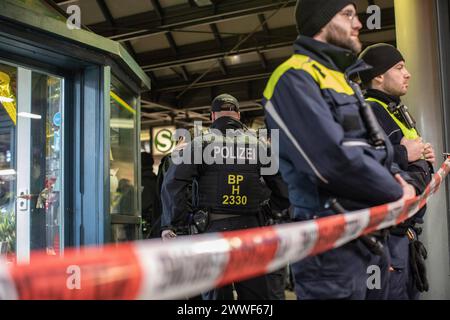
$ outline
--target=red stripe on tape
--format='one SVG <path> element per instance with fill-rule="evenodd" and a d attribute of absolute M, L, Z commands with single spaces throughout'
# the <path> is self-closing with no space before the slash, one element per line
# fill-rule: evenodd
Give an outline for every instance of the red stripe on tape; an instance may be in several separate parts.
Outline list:
<path fill-rule="evenodd" d="M 429 194 L 428 194 L 420 200 L 419 204 L 419 208 L 422 209 L 427 203 L 428 198 Z"/>
<path fill-rule="evenodd" d="M 142 273 L 139 262 L 135 254 L 134 248 L 130 243 L 118 246 L 109 246 L 101 248 L 90 248 L 80 251 L 66 250 L 64 258 L 50 257 L 44 253 L 36 253 L 31 256 L 31 264 L 14 266 L 9 270 L 16 285 L 19 298 L 28 300 L 41 299 L 61 300 L 86 299 L 135 299 L 141 286 L 142 278 Z"/>
<path fill-rule="evenodd" d="M 268 266 L 273 260 L 278 247 L 279 240 L 275 229 L 271 227 L 266 227 L 261 229 L 243 230 L 223 233 L 222 236 L 230 243 L 230 258 L 221 278 L 218 281 L 218 286 L 222 286 L 246 278 L 257 276 L 266 273 Z"/>
<path fill-rule="evenodd" d="M 370 233 L 377 230 L 377 228 L 384 220 L 388 214 L 389 210 L 389 208 L 387 204 L 383 205 L 372 208 L 370 208 L 370 220 L 368 225 L 364 232 L 366 234 Z"/>
<path fill-rule="evenodd" d="M 315 255 L 330 249 L 333 248 L 336 242 L 341 236 L 345 232 L 346 221 L 344 215 L 335 215 L 332 216 L 316 220 L 316 223 L 318 227 L 318 238 L 314 247 L 310 255 Z"/>
<path fill-rule="evenodd" d="M 399 224 L 403 222 L 408 219 L 409 214 L 413 205 L 415 205 L 418 200 L 419 202 L 419 197 L 415 197 L 415 198 L 408 200 L 405 202 L 402 208 L 402 210 L 400 214 L 397 218 L 396 220 L 396 224 Z M 425 198 L 421 200 L 421 202 L 425 201 L 426 204 L 426 196 Z"/>

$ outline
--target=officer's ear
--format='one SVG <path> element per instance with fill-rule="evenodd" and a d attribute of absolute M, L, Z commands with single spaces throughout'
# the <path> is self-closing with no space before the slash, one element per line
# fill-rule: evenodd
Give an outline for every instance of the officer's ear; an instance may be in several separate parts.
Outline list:
<path fill-rule="evenodd" d="M 210 115 L 211 121 L 215 122 L 213 121 L 217 120 L 215 118 L 215 112 L 211 112 L 211 117 Z"/>
<path fill-rule="evenodd" d="M 376 77 L 372 80 L 372 86 L 373 84 L 378 85 L 382 85 L 384 82 L 384 75 L 380 75 Z"/>
<path fill-rule="evenodd" d="M 242 113 L 238 112 L 238 117 L 239 121 L 241 118 L 241 114 Z"/>

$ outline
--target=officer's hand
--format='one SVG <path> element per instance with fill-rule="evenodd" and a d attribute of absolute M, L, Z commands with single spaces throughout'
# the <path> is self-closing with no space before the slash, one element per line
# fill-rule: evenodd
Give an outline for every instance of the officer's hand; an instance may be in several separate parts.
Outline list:
<path fill-rule="evenodd" d="M 403 191 L 403 195 L 402 199 L 406 201 L 407 200 L 414 198 L 416 196 L 416 192 L 414 187 L 406 182 L 398 173 L 395 177 L 396 179 L 402 187 Z"/>
<path fill-rule="evenodd" d="M 425 145 L 423 142 L 422 138 L 419 138 L 415 140 L 410 140 L 406 138 L 403 138 L 400 143 L 406 147 L 408 155 L 408 162 L 414 162 L 418 160 L 422 159 L 425 149 Z"/>
<path fill-rule="evenodd" d="M 427 143 L 426 145 L 425 143 L 425 149 L 423 155 L 426 161 L 430 162 L 431 164 L 435 164 L 436 160 L 435 153 L 433 148 L 431 144 Z"/>
<path fill-rule="evenodd" d="M 177 235 L 171 230 L 163 230 L 161 236 L 163 241 L 165 241 L 173 239 L 177 237 Z"/>

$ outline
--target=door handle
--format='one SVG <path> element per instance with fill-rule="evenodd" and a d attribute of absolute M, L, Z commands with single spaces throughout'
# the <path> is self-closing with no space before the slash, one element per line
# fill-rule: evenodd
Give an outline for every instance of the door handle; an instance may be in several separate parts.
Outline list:
<path fill-rule="evenodd" d="M 38 195 L 32 194 L 21 194 L 15 198 L 18 198 L 16 199 L 30 200 L 35 197 L 38 197 Z"/>

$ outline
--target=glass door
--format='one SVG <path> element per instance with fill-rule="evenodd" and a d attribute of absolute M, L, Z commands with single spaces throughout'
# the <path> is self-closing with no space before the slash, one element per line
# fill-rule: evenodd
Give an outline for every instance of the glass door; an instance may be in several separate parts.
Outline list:
<path fill-rule="evenodd" d="M 56 256 L 61 254 L 63 247 L 63 197 L 62 193 L 63 159 L 63 94 L 64 83 L 62 78 L 22 68 L 15 68 L 0 64 L 0 75 L 5 79 L 9 76 L 9 81 L 3 81 L 2 103 L 0 115 L 4 128 L 0 129 L 0 168 L 4 175 L 0 175 L 3 201 L 1 207 L 3 225 L 15 224 L 15 228 L 0 230 L 0 239 L 8 239 L 6 252 L 11 256 L 16 256 L 18 262 L 29 262 L 30 250 L 44 250 L 50 255 Z"/>
<path fill-rule="evenodd" d="M 16 218 L 15 207 L 16 203 L 15 199 L 16 191 L 16 167 L 15 163 L 16 155 L 16 118 L 17 75 L 17 68 L 0 63 L 0 255 L 6 255 L 10 261 L 15 258 L 16 236 Z"/>

